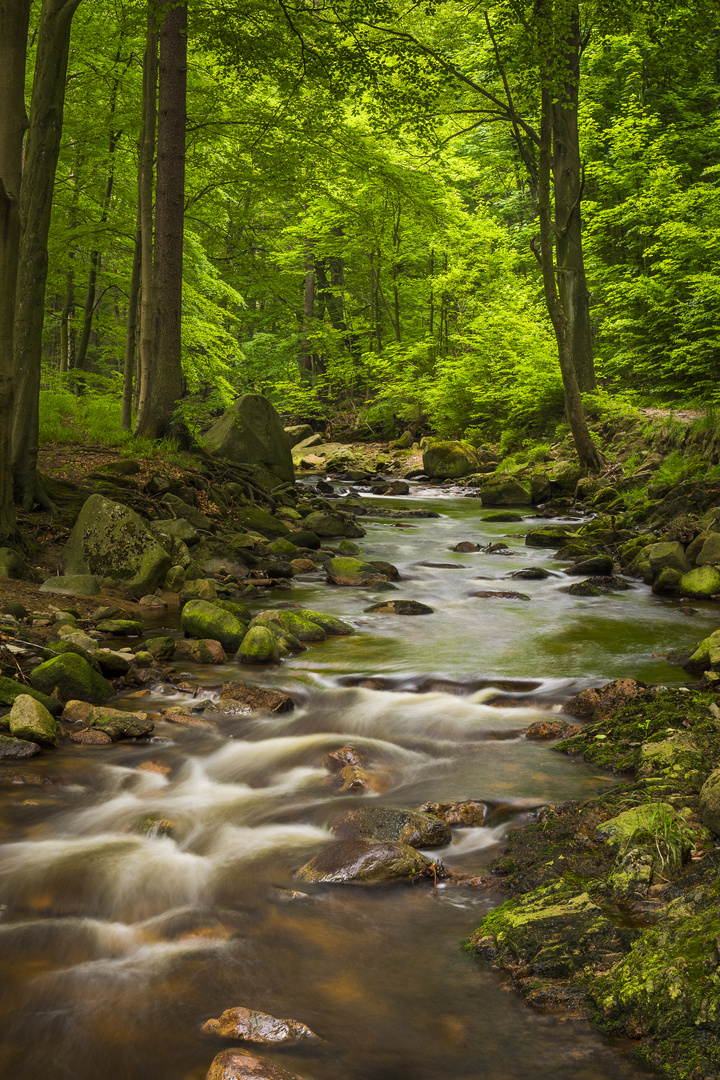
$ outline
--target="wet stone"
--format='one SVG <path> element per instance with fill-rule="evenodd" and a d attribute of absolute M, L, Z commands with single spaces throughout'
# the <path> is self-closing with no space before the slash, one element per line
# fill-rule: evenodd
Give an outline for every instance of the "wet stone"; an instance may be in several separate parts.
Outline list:
<path fill-rule="evenodd" d="M 355 748 L 351 746 L 345 746 L 331 752 L 327 756 L 326 763 L 329 769 L 334 772 L 339 772 L 347 766 L 357 766 L 362 764 L 362 758 Z"/>
<path fill-rule="evenodd" d="M 265 1013 L 242 1007 L 235 1007 L 224 1011 L 219 1018 L 209 1019 L 202 1027 L 203 1032 L 225 1038 L 261 1044 L 293 1043 L 302 1040 L 314 1040 L 318 1038 L 310 1028 L 298 1021 L 290 1019 L 279 1019 Z"/>
<path fill-rule="evenodd" d="M 240 703 L 253 710 L 262 710 L 274 713 L 283 713 L 292 711 L 294 707 L 293 699 L 287 694 L 281 691 L 258 686 L 237 680 L 223 684 L 220 701 L 224 699 Z"/>
<path fill-rule="evenodd" d="M 114 741 L 126 738 L 138 738 L 143 737 L 151 733 L 154 726 L 145 713 L 135 714 L 104 707 L 94 708 L 88 719 L 88 725 L 106 734 Z"/>
<path fill-rule="evenodd" d="M 489 599 L 491 598 L 530 601 L 530 597 L 526 594 L 508 590 L 482 590 L 470 594 L 472 598 Z"/>
<path fill-rule="evenodd" d="M 82 745 L 107 745 L 113 742 L 109 734 L 99 730 L 85 728 L 79 731 L 72 732 L 69 737 L 72 742 Z"/>
<path fill-rule="evenodd" d="M 299 1080 L 295 1075 L 272 1063 L 238 1050 L 229 1049 L 222 1052 L 215 1057 L 206 1076 L 206 1080 Z"/>
<path fill-rule="evenodd" d="M 332 822 L 333 829 L 341 838 L 361 838 L 394 841 L 414 847 L 432 847 L 443 846 L 450 843 L 451 835 L 448 823 L 430 813 L 373 806 L 366 806 L 346 811 L 336 817 Z"/>
<path fill-rule="evenodd" d="M 217 665 L 225 663 L 226 657 L 223 647 L 219 641 L 211 639 L 178 640 L 175 649 L 175 657 L 181 660 L 187 659 L 196 663 Z"/>
<path fill-rule="evenodd" d="M 391 614 L 407 616 L 434 614 L 434 609 L 427 605 L 414 600 L 390 600 L 374 604 L 364 609 L 366 613 Z"/>
<path fill-rule="evenodd" d="M 420 812 L 431 814 L 446 822 L 449 826 L 466 827 L 472 827 L 483 826 L 487 817 L 488 809 L 485 803 L 478 800 L 466 800 L 452 803 L 428 802 L 418 808 Z"/>
<path fill-rule="evenodd" d="M 430 860 L 409 845 L 388 841 L 382 842 L 366 839 L 347 839 L 328 847 L 298 870 L 294 876 L 299 880 L 312 883 L 353 884 L 375 884 L 400 880 L 410 880 L 414 875 L 430 869 Z"/>
<path fill-rule="evenodd" d="M 526 738 L 542 740 L 551 739 L 558 739 L 567 735 L 569 726 L 566 722 L 559 720 L 541 720 L 530 725 L 523 733 Z"/>
<path fill-rule="evenodd" d="M 541 567 L 529 567 L 514 571 L 509 576 L 514 579 L 529 580 L 545 580 L 551 576 L 549 571 Z"/>
<path fill-rule="evenodd" d="M 607 683 L 604 687 L 584 690 L 569 701 L 563 707 L 563 711 L 570 715 L 581 718 L 591 718 L 595 720 L 605 719 L 613 715 L 631 701 L 631 699 L 646 689 L 646 685 L 631 679 L 620 679 Z"/>
<path fill-rule="evenodd" d="M 468 541 L 459 542 L 459 543 L 450 549 L 456 552 L 465 553 L 476 552 L 481 550 L 481 545 Z"/>
<path fill-rule="evenodd" d="M 41 751 L 38 744 L 17 738 L 0 734 L 0 759 L 18 760 L 34 756 Z"/>

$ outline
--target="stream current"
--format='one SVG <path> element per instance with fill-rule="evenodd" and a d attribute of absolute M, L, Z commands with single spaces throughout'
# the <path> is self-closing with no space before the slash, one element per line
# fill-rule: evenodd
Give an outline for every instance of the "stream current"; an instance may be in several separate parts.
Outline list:
<path fill-rule="evenodd" d="M 292 714 L 220 718 L 218 732 L 158 722 L 150 742 L 47 752 L 30 765 L 54 784 L 0 786 L 0 1078 L 12 1080 L 202 1080 L 213 1056 L 226 1045 L 199 1032 L 204 1020 L 238 1004 L 304 1022 L 324 1039 L 319 1049 L 260 1050 L 261 1055 L 310 1080 L 629 1080 L 646 1075 L 585 1023 L 534 1012 L 459 947 L 501 895 L 464 886 L 416 884 L 385 889 L 301 886 L 307 897 L 292 898 L 293 871 L 334 839 L 327 823 L 338 810 L 369 802 L 410 808 L 431 800 L 482 799 L 495 807 L 487 827 L 455 829 L 451 846 L 432 853 L 449 869 L 483 875 L 504 835 L 543 803 L 592 796 L 612 782 L 592 769 L 518 733 L 586 686 L 624 676 L 677 685 L 683 675 L 656 655 L 704 636 L 715 627 L 708 608 L 689 619 L 678 606 L 654 597 L 646 586 L 599 598 L 574 598 L 559 590 L 570 582 L 548 550 L 525 548 L 521 534 L 533 526 L 481 523 L 475 500 L 420 494 L 409 500 L 378 500 L 388 505 L 439 510 L 441 519 L 365 521 L 364 552 L 397 565 L 403 577 L 393 594 L 320 586 L 320 575 L 259 598 L 258 609 L 290 601 L 350 620 L 358 633 L 316 644 L 274 669 L 249 669 L 231 661 L 221 667 L 183 667 L 189 681 L 202 687 L 196 698 L 157 686 L 140 707 L 195 704 L 232 677 L 286 689 L 297 702 Z M 381 793 L 342 795 L 328 781 L 326 753 L 350 742 L 358 748 L 380 778 Z M 428 603 L 436 614 L 414 618 L 363 613 L 376 600 L 407 597 Z M 173 836 L 144 837 L 130 830 L 147 815 L 172 821 Z M 483 544 L 503 539 L 511 556 L 451 552 L 462 539 Z M 512 589 L 529 595 L 530 601 L 472 598 L 482 588 Z M 546 580 L 507 580 L 510 571 L 535 564 L 552 571 Z M 147 634 L 179 633 L 176 614 L 149 619 Z M 168 775 L 136 769 L 149 760 L 172 766 Z"/>

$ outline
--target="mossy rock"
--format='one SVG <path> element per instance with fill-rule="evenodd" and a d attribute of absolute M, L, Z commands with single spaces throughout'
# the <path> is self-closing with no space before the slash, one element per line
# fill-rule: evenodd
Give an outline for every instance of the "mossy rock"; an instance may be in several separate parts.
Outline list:
<path fill-rule="evenodd" d="M 285 536 L 290 530 L 287 524 L 258 506 L 234 508 L 233 516 L 247 529 L 258 532 L 269 537 Z"/>
<path fill-rule="evenodd" d="M 275 639 L 282 657 L 295 653 L 300 653 L 307 650 L 307 646 L 302 643 L 298 638 L 293 635 L 279 623 L 272 621 L 261 621 L 250 626 L 256 625 L 265 627 L 271 632 Z"/>
<path fill-rule="evenodd" d="M 41 746 L 58 747 L 57 722 L 43 704 L 28 694 L 21 694 L 14 701 L 9 718 L 9 728 L 12 735 L 16 738 L 36 743 Z"/>
<path fill-rule="evenodd" d="M 532 497 L 530 488 L 514 478 L 505 476 L 498 476 L 483 486 L 480 491 L 482 506 L 531 505 Z"/>
<path fill-rule="evenodd" d="M 480 464 L 474 448 L 471 444 L 466 442 L 446 440 L 432 442 L 423 453 L 422 464 L 424 473 L 430 477 L 442 479 L 454 479 L 464 477 L 476 472 Z"/>
<path fill-rule="evenodd" d="M 699 565 L 679 578 L 679 588 L 683 595 L 693 599 L 706 599 L 720 593 L 720 571 L 717 567 L 710 565 Z"/>
<path fill-rule="evenodd" d="M 290 446 L 281 421 L 271 402 L 260 394 L 246 394 L 239 397 L 226 412 L 204 435 L 205 442 L 222 456 L 241 463 L 258 466 L 264 471 L 269 472 L 278 482 L 293 483 L 295 479 Z"/>
<path fill-rule="evenodd" d="M 253 619 L 251 626 L 273 623 L 280 625 L 284 630 L 302 642 L 316 642 L 326 640 L 327 636 L 322 627 L 298 611 L 276 610 L 266 610 L 261 612 Z"/>
<path fill-rule="evenodd" d="M 328 636 L 345 636 L 354 633 L 354 629 L 349 624 L 334 616 L 311 609 L 298 609 L 295 613 L 309 620 L 320 627 Z"/>
<path fill-rule="evenodd" d="M 291 542 L 284 538 L 278 538 L 269 545 L 270 552 L 277 555 L 283 555 L 292 558 L 298 555 L 298 548 Z"/>
<path fill-rule="evenodd" d="M 34 756 L 39 753 L 41 748 L 37 743 L 12 737 L 8 735 L 0 734 L 0 760 L 20 760 Z"/>
<path fill-rule="evenodd" d="M 22 555 L 13 549 L 8 547 L 0 547 L 0 579 L 21 580 L 33 580 L 33 575 L 31 569 Z"/>
<path fill-rule="evenodd" d="M 246 664 L 274 664 L 280 661 L 280 650 L 275 637 L 267 626 L 257 625 L 249 630 L 243 638 L 237 653 L 237 659 Z"/>
<path fill-rule="evenodd" d="M 576 536 L 576 530 L 571 526 L 555 525 L 557 526 L 546 526 L 527 532 L 525 539 L 525 545 L 529 547 L 554 548 L 559 548 L 568 543 L 569 538 Z"/>
<path fill-rule="evenodd" d="M 322 511 L 313 511 L 304 520 L 304 528 L 322 538 L 346 537 L 351 538 L 359 538 L 365 536 L 365 531 L 354 521 L 333 513 Z"/>
<path fill-rule="evenodd" d="M 523 521 L 523 515 L 514 512 L 506 511 L 498 511 L 484 515 L 481 520 L 486 522 L 503 523 L 518 523 Z"/>
<path fill-rule="evenodd" d="M 66 574 L 55 576 L 45 580 L 38 591 L 45 593 L 55 593 L 72 596 L 88 596 L 97 595 L 101 591 L 99 582 L 95 576 L 87 574 Z"/>
<path fill-rule="evenodd" d="M 93 669 L 83 658 L 72 653 L 67 653 L 44 662 L 32 670 L 29 681 L 33 687 L 45 694 L 51 694 L 56 688 L 63 700 L 77 699 L 100 703 L 107 701 L 115 693 L 112 685 Z"/>
<path fill-rule="evenodd" d="M 151 592 L 163 580 L 171 564 L 170 557 L 140 516 L 127 507 L 98 495 L 92 495 L 86 501 L 62 553 L 63 570 L 70 574 L 93 575 L 103 584 L 126 589 L 136 595 L 143 595 Z"/>
<path fill-rule="evenodd" d="M 113 742 L 128 738 L 140 738 L 151 734 L 154 728 L 153 722 L 144 714 L 139 715 L 110 708 L 97 707 L 90 713 L 87 723 L 89 727 L 107 734 Z"/>
<path fill-rule="evenodd" d="M 218 588 L 217 584 L 214 580 L 204 578 L 204 572 L 201 578 L 188 580 L 186 575 L 186 580 L 180 590 L 179 597 L 179 603 L 181 608 L 190 601 L 195 600 L 202 600 L 212 602 L 218 599 Z"/>
<path fill-rule="evenodd" d="M 665 566 L 671 568 L 682 574 L 687 574 L 691 568 L 683 546 L 678 540 L 670 542 L 661 542 L 651 545 L 648 551 L 648 557 L 654 574 L 658 575 Z"/>
<path fill-rule="evenodd" d="M 414 600 L 389 600 L 374 604 L 364 609 L 365 613 L 391 614 L 405 616 L 427 615 L 434 613 L 434 609 L 429 606 Z"/>
<path fill-rule="evenodd" d="M 201 600 L 190 600 L 183 608 L 181 618 L 181 627 L 188 636 L 199 639 L 212 639 L 219 642 L 227 652 L 236 652 L 247 631 L 246 624 L 229 611 L 224 610 L 216 604 Z"/>
<path fill-rule="evenodd" d="M 160 636 L 147 639 L 142 645 L 138 651 L 144 651 L 151 654 L 155 658 L 159 660 L 172 658 L 175 647 L 175 641 L 172 637 L 166 636 Z"/>
<path fill-rule="evenodd" d="M 376 567 L 371 564 L 349 557 L 338 557 L 328 561 L 325 568 L 328 580 L 331 584 L 349 587 L 377 587 L 388 583 L 388 577 Z"/>
<path fill-rule="evenodd" d="M 97 624 L 97 630 L 103 633 L 111 634 L 115 636 L 140 636 L 142 633 L 142 623 L 135 620 L 105 620 Z"/>
<path fill-rule="evenodd" d="M 19 695 L 29 695 L 44 706 L 52 715 L 58 715 L 63 709 L 62 703 L 57 699 L 5 676 L 0 676 L 0 705 L 12 705 Z"/>
<path fill-rule="evenodd" d="M 231 614 L 240 621 L 245 623 L 249 623 L 252 617 L 250 609 L 247 605 L 235 601 L 231 601 L 218 599 L 212 601 L 213 605 L 218 608 Z"/>

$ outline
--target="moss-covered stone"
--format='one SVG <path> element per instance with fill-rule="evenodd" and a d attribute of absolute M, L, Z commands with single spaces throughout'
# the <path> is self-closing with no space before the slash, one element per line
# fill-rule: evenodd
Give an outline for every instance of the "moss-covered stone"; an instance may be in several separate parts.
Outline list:
<path fill-rule="evenodd" d="M 253 505 L 234 509 L 233 514 L 236 520 L 243 525 L 245 529 L 258 532 L 270 537 L 284 536 L 290 531 L 288 525 L 278 518 L 269 513 L 258 506 Z"/>
<path fill-rule="evenodd" d="M 298 609 L 295 613 L 309 620 L 320 627 L 328 636 L 346 636 L 354 633 L 354 629 L 346 622 L 334 616 L 320 612 L 314 609 Z"/>
<path fill-rule="evenodd" d="M 48 695 L 57 689 L 62 699 L 66 700 L 75 699 L 101 703 L 108 700 L 114 692 L 112 685 L 99 674 L 81 657 L 70 652 L 47 661 L 32 670 L 30 677 L 31 685 L 36 689 Z"/>
<path fill-rule="evenodd" d="M 172 637 L 166 636 L 160 636 L 147 639 L 140 648 L 149 653 L 158 660 L 171 658 L 173 654 L 175 646 L 175 641 Z"/>
<path fill-rule="evenodd" d="M 216 582 L 211 579 L 206 579 L 204 576 L 197 579 L 187 579 L 180 590 L 179 597 L 179 604 L 181 608 L 190 601 L 195 600 L 215 601 L 218 597 L 218 587 Z"/>
<path fill-rule="evenodd" d="M 62 553 L 62 565 L 66 573 L 74 574 L 93 575 L 103 584 L 126 589 L 137 595 L 149 594 L 163 580 L 171 564 L 170 557 L 138 514 L 121 504 L 93 494 L 86 501 Z"/>
<path fill-rule="evenodd" d="M 62 703 L 55 698 L 41 692 L 35 688 L 26 686 L 10 678 L 0 675 L 0 705 L 12 705 L 19 695 L 29 695 L 39 702 L 53 715 L 59 714 L 62 710 Z"/>
<path fill-rule="evenodd" d="M 700 565 L 682 576 L 679 581 L 679 588 L 684 595 L 692 599 L 705 599 L 720 593 L 720 571 L 717 567 L 710 565 Z"/>
<path fill-rule="evenodd" d="M 225 650 L 232 652 L 236 651 L 245 635 L 247 627 L 235 615 L 213 603 L 202 600 L 191 600 L 182 608 L 181 625 L 184 632 L 191 637 L 201 639 L 212 639 L 220 642 Z"/>
<path fill-rule="evenodd" d="M 87 721 L 88 727 L 98 730 L 108 735 L 112 741 L 118 741 L 125 738 L 138 738 L 147 736 L 153 731 L 154 725 L 144 712 L 136 714 L 105 707 L 96 707 L 90 714 Z"/>
<path fill-rule="evenodd" d="M 662 542 L 651 545 L 647 552 L 653 573 L 657 575 L 665 567 L 669 567 L 677 571 L 681 574 L 687 574 L 691 568 L 682 544 L 676 540 L 672 542 Z"/>
<path fill-rule="evenodd" d="M 430 870 L 431 864 L 429 859 L 408 845 L 389 841 L 384 842 L 366 839 L 348 839 L 335 844 L 321 852 L 297 871 L 294 877 L 305 882 L 336 884 L 376 884 L 396 880 L 409 880 Z"/>
<path fill-rule="evenodd" d="M 530 488 L 514 478 L 500 475 L 485 483 L 480 492 L 482 506 L 531 505 L 532 497 Z"/>
<path fill-rule="evenodd" d="M 251 626 L 270 622 L 278 624 L 301 642 L 314 642 L 326 640 L 327 635 L 321 626 L 299 611 L 285 610 L 267 610 L 259 613 L 252 621 Z"/>
<path fill-rule="evenodd" d="M 226 412 L 205 434 L 204 440 L 222 456 L 241 463 L 256 465 L 267 471 L 280 482 L 293 483 L 295 478 L 291 450 L 280 419 L 271 402 L 265 397 L 255 394 L 246 394 L 239 397 Z"/>
<path fill-rule="evenodd" d="M 422 462 L 423 470 L 427 476 L 442 479 L 453 479 L 467 476 L 477 471 L 479 466 L 479 461 L 474 448 L 470 443 L 458 441 L 434 441 L 424 450 Z"/>
<path fill-rule="evenodd" d="M 211 602 L 214 606 L 231 614 L 241 622 L 249 623 L 252 617 L 250 609 L 247 605 L 235 601 L 231 601 L 218 599 Z"/>
<path fill-rule="evenodd" d="M 97 624 L 97 630 L 103 633 L 111 634 L 115 636 L 139 636 L 142 632 L 142 623 L 135 620 L 105 620 Z"/>
<path fill-rule="evenodd" d="M 553 548 L 559 548 L 566 544 L 569 538 L 575 536 L 575 531 L 572 526 L 567 526 L 560 525 L 556 526 L 547 526 L 528 531 L 525 538 L 525 545 L 530 547 Z"/>
<path fill-rule="evenodd" d="M 4 734 L 0 734 L 0 760 L 19 760 L 33 756 L 40 752 L 40 747 L 37 743 L 12 737 Z"/>
<path fill-rule="evenodd" d="M 269 549 L 273 554 L 287 556 L 289 559 L 295 557 L 298 553 L 297 547 L 291 542 L 284 538 L 278 538 L 269 545 Z"/>
<path fill-rule="evenodd" d="M 162 586 L 164 590 L 172 592 L 180 592 L 185 582 L 186 575 L 185 570 L 181 565 L 177 564 L 170 567 L 167 572 Z"/>
<path fill-rule="evenodd" d="M 338 557 L 328 561 L 325 567 L 328 581 L 335 585 L 350 587 L 372 587 L 385 586 L 389 584 L 387 576 L 376 567 L 371 564 L 349 557 Z"/>
<path fill-rule="evenodd" d="M 12 735 L 17 738 L 36 743 L 42 746 L 58 747 L 57 722 L 43 704 L 28 694 L 21 694 L 14 701 L 9 718 L 9 728 Z"/>
<path fill-rule="evenodd" d="M 55 593 L 72 596 L 88 596 L 97 595 L 101 591 L 99 582 L 95 576 L 87 574 L 65 574 L 54 576 L 44 581 L 40 588 L 40 592 L 47 593 Z"/>
<path fill-rule="evenodd" d="M 304 528 L 322 538 L 344 537 L 353 538 L 359 538 L 365 535 L 365 531 L 352 519 L 325 511 L 313 511 L 304 520 Z"/>
<path fill-rule="evenodd" d="M 246 664 L 270 664 L 278 663 L 280 659 L 280 650 L 275 637 L 268 627 L 260 625 L 255 625 L 244 636 L 237 653 L 237 659 Z"/>

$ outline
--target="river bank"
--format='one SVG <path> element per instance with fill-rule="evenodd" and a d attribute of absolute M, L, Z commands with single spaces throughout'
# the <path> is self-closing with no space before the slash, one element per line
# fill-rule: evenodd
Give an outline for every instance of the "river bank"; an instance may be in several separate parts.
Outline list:
<path fill-rule="evenodd" d="M 625 775 L 644 738 L 629 748 L 591 716 L 564 712 L 581 691 L 619 676 L 668 685 L 671 699 L 702 676 L 666 663 L 669 650 L 689 655 L 717 626 L 715 601 L 686 602 L 622 573 L 617 542 L 583 541 L 583 552 L 568 552 L 567 537 L 599 520 L 589 504 L 481 510 L 470 488 L 409 478 L 407 495 L 381 495 L 367 482 L 308 476 L 295 489 L 222 503 L 222 491 L 244 476 L 193 487 L 197 473 L 178 468 L 166 492 L 199 515 L 178 590 L 158 589 L 133 597 L 103 583 L 91 597 L 42 591 L 38 581 L 10 582 L 27 610 L 3 621 L 5 679 L 41 668 L 49 649 L 97 664 L 112 691 L 98 713 L 70 716 L 65 693 L 54 696 L 58 746 L 3 765 L 0 877 L 10 977 L 2 1008 L 12 1034 L 5 1051 L 4 1072 L 28 1080 L 45 1071 L 52 1047 L 36 1037 L 39 1018 L 51 1009 L 58 1017 L 53 1036 L 78 1077 L 91 1079 L 116 1037 L 113 1016 L 122 1014 L 133 1039 L 107 1075 L 200 1080 L 221 1045 L 200 1034 L 202 1022 L 240 1004 L 304 1022 L 325 1039 L 321 1046 L 270 1051 L 270 1061 L 303 1077 L 470 1076 L 636 1077 L 642 1074 L 613 1049 L 650 1036 L 644 1061 L 682 1077 L 676 1060 L 656 1048 L 681 1028 L 659 1009 L 666 1036 L 630 1023 L 625 1002 L 593 1006 L 582 981 L 592 966 L 637 962 L 643 929 L 683 897 L 702 916 L 715 851 L 698 817 L 698 792 L 673 775 L 672 791 Z M 485 806 L 482 824 L 453 823 L 449 846 L 414 848 L 437 870 L 373 890 L 301 883 L 294 874 L 339 840 L 337 817 L 372 806 L 432 816 L 465 799 Z M 682 864 L 663 894 L 664 862 L 637 855 L 648 895 L 616 895 L 627 867 L 594 831 L 627 807 L 669 804 L 670 824 L 683 835 Z M 579 918 L 601 922 L 602 951 L 581 953 L 571 934 L 558 938 L 558 970 L 532 968 L 537 960 L 511 937 L 505 897 L 550 916 L 536 890 L 563 887 L 584 898 Z M 137 506 L 161 533 L 183 517 L 157 488 L 159 471 L 140 462 L 137 472 L 94 481 L 94 497 Z M 473 946 L 515 975 L 529 1001 L 550 1012 L 527 1012 L 458 949 L 477 926 Z M 691 731 L 670 716 L 646 733 L 651 743 L 704 732 L 714 682 L 705 674 Z M 199 634 L 179 612 L 206 603 L 240 622 L 216 652 L 210 629 Z M 228 707 L 227 685 L 263 687 L 292 699 L 292 711 Z M 361 760 L 368 786 L 343 791 L 329 758 L 351 746 Z M 280 646 L 271 663 L 249 664 L 238 654 L 246 635 L 258 626 Z M 599 1040 L 582 1017 L 560 1028 L 552 1012 L 560 1005 L 615 1032 L 621 1043 Z M 572 588 L 589 577 L 613 577 L 627 585 L 584 594 Z M 295 542 L 313 514 L 341 532 Z M 120 730 L 111 711 L 144 716 L 153 730 Z M 334 616 L 353 633 L 298 626 L 297 613 L 310 621 Z M 611 573 L 569 573 L 588 557 L 612 559 Z M 566 736 L 560 750 L 527 730 L 539 724 Z M 709 734 L 693 784 L 716 762 Z M 432 610 L 410 619 L 391 606 L 404 600 Z M 541 528 L 554 534 L 553 546 L 538 547 L 526 538 Z M 56 524 L 56 552 L 71 534 L 71 509 L 65 525 Z M 157 558 L 187 557 L 174 537 Z M 656 524 L 644 545 L 665 542 Z M 105 1002 L 96 1001 L 97 979 L 108 988 Z M 568 877 L 546 867 L 570 862 Z M 612 777 L 613 748 L 624 771 Z M 312 634 L 297 648 L 293 629 Z M 510 829 L 509 852 L 496 854 Z M 229 630 L 223 616 L 212 633 Z"/>

